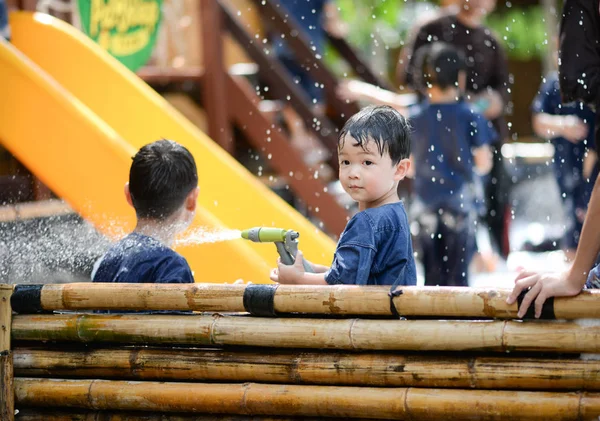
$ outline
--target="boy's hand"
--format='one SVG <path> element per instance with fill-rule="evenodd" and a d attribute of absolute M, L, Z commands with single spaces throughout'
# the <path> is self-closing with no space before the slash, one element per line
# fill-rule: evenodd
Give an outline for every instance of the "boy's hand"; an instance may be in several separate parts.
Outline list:
<path fill-rule="evenodd" d="M 305 272 L 303 265 L 303 255 L 301 251 L 298 251 L 293 265 L 288 265 L 282 264 L 280 259 L 278 259 L 278 267 L 273 269 L 271 272 L 270 279 L 275 282 L 283 284 L 297 284 L 302 278 Z"/>
<path fill-rule="evenodd" d="M 525 315 L 530 305 L 535 301 L 535 317 L 539 318 L 541 314 L 543 304 L 548 297 L 573 296 L 578 294 L 581 290 L 581 286 L 576 285 L 568 280 L 567 273 L 552 273 L 542 274 L 524 271 L 519 274 L 515 280 L 515 287 L 509 296 L 506 301 L 509 305 L 514 303 L 523 290 L 529 289 L 522 302 L 518 310 L 518 317 L 521 318 Z"/>
<path fill-rule="evenodd" d="M 589 128 L 585 122 L 576 116 L 571 115 L 563 116 L 562 123 L 562 128 L 561 132 L 564 138 L 573 143 L 577 143 L 586 138 L 589 132 Z"/>

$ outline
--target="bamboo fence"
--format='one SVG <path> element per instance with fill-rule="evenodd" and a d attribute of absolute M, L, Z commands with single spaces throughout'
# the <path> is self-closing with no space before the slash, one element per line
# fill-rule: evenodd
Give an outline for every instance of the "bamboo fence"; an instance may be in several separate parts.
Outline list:
<path fill-rule="evenodd" d="M 184 412 L 206 412 L 219 414 L 306 416 L 350 418 L 354 417 L 396 420 L 435 420 L 474 419 L 473 414 L 478 414 L 478 419 L 501 419 L 495 414 L 502 414 L 502 418 L 516 421 L 543 420 L 550 421 L 591 419 L 600 412 L 600 394 L 581 392 L 532 392 L 463 390 L 459 389 L 392 388 L 344 387 L 281 385 L 248 383 L 242 384 L 219 384 L 144 382 L 98 380 L 70 380 L 15 378 L 15 396 L 17 404 L 29 407 L 41 406 L 64 407 L 97 410 Z"/>
<path fill-rule="evenodd" d="M 264 352 L 248 350 L 243 351 L 200 349 L 131 348 L 77 349 L 38 349 L 16 348 L 14 352 L 15 375 L 20 377 L 80 378 L 176 381 L 261 382 L 268 383 L 393 387 L 455 388 L 460 389 L 563 390 L 600 390 L 600 361 L 578 359 L 487 356 L 478 355 L 434 354 L 307 352 L 270 350 L 266 359 Z"/>
<path fill-rule="evenodd" d="M 12 315 L 4 309 L 4 320 L 9 319 L 8 349 L 13 367 L 1 386 L 10 385 L 20 421 L 86 421 L 303 420 L 317 419 L 482 420 L 572 420 L 597 421 L 600 414 L 600 360 L 579 358 L 579 353 L 600 353 L 600 326 L 597 321 L 534 320 L 498 320 L 515 318 L 517 307 L 505 304 L 507 292 L 461 288 L 406 288 L 392 301 L 398 311 L 409 319 L 393 317 L 388 288 L 255 286 L 239 285 L 58 284 L 53 285 L 17 287 L 10 301 L 19 314 Z M 554 300 L 549 315 L 565 318 L 600 318 L 595 291 L 571 298 Z M 81 310 L 189 310 L 189 314 L 104 314 L 76 313 Z M 273 317 L 253 317 L 256 306 L 247 304 L 254 294 L 271 308 Z M 58 314 L 29 314 L 52 310 Z"/>
<path fill-rule="evenodd" d="M 274 311 L 278 314 L 298 313 L 345 316 L 353 315 L 372 316 L 392 316 L 388 287 L 340 286 L 242 285 L 195 284 L 183 285 L 149 284 L 131 284 L 73 283 L 69 284 L 30 285 L 17 287 L 13 299 L 19 302 L 27 300 L 30 305 L 46 311 L 78 310 L 166 310 L 212 312 L 245 312 L 244 295 L 251 289 L 261 289 L 272 296 Z M 517 318 L 518 304 L 507 305 L 505 301 L 511 291 L 486 289 L 441 287 L 401 287 L 402 294 L 393 298 L 394 307 L 400 315 L 408 317 L 419 316 L 446 318 L 484 318 L 507 319 Z M 600 318 L 599 291 L 584 291 L 575 297 L 550 299 L 551 306 L 556 319 Z M 15 307 L 16 312 L 24 312 L 19 308 Z"/>
<path fill-rule="evenodd" d="M 70 341 L 90 343 L 171 344 L 202 346 L 251 346 L 285 348 L 305 348 L 351 350 L 468 351 L 493 351 L 500 352 L 519 351 L 589 353 L 600 353 L 600 326 L 586 326 L 571 322 L 540 321 L 536 322 L 506 321 L 389 320 L 341 319 L 334 320 L 307 318 L 263 318 L 240 316 L 202 315 L 107 315 L 85 314 L 59 314 L 55 315 L 18 315 L 13 317 L 12 338 L 18 341 Z"/>

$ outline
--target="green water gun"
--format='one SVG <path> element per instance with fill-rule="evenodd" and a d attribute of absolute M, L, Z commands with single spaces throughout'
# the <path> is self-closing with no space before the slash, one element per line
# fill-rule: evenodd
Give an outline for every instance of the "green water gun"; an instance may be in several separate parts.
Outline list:
<path fill-rule="evenodd" d="M 281 262 L 286 265 L 293 265 L 298 251 L 298 241 L 299 233 L 295 231 L 278 228 L 264 227 L 255 227 L 253 228 L 242 231 L 241 236 L 242 238 L 256 242 L 273 242 L 275 245 L 280 256 Z M 313 273 L 314 271 L 310 264 L 305 260 L 303 258 L 303 264 L 305 272 Z"/>

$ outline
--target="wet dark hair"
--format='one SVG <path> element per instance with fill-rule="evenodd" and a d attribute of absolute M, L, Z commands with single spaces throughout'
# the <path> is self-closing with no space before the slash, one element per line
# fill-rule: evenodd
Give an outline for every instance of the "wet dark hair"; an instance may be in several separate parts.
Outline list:
<path fill-rule="evenodd" d="M 385 106 L 369 106 L 364 108 L 349 119 L 345 124 L 340 133 L 338 141 L 338 149 L 342 148 L 348 135 L 355 139 L 356 143 L 354 146 L 359 146 L 365 149 L 369 140 L 376 143 L 379 153 L 383 156 L 384 152 L 388 153 L 393 163 L 396 164 L 401 160 L 410 157 L 410 126 L 406 118 L 395 109 L 387 105 Z"/>
<path fill-rule="evenodd" d="M 419 49 L 417 59 L 421 62 L 421 66 L 423 74 L 423 87 L 425 88 L 430 84 L 441 89 L 445 89 L 458 86 L 459 75 L 461 71 L 466 70 L 466 63 L 464 55 L 452 45 L 441 42 L 434 42 Z"/>
<path fill-rule="evenodd" d="M 146 145 L 141 148 L 133 158 L 129 176 L 129 188 L 133 204 L 138 218 L 148 218 L 160 220 L 166 219 L 182 206 L 187 196 L 198 185 L 198 179 L 196 165 L 193 157 L 186 148 L 173 141 L 163 139 Z"/>

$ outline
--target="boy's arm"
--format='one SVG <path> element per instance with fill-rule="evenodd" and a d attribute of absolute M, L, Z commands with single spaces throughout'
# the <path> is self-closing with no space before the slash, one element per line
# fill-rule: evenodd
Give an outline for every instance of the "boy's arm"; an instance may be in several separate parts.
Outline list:
<path fill-rule="evenodd" d="M 340 15 L 339 10 L 337 6 L 334 2 L 330 0 L 325 3 L 324 8 L 324 12 L 325 18 L 323 24 L 323 29 L 333 37 L 338 38 L 345 38 L 348 33 L 348 26 L 346 22 L 344 22 Z"/>
<path fill-rule="evenodd" d="M 337 91 L 337 95 L 342 99 L 353 101 L 357 101 L 361 100 L 378 105 L 388 105 L 396 109 L 402 114 L 406 115 L 407 107 L 415 103 L 417 98 L 414 94 L 398 94 L 364 82 L 355 80 L 343 80 L 338 84 Z"/>
<path fill-rule="evenodd" d="M 474 165 L 476 170 L 479 175 L 485 175 L 489 173 L 492 168 L 493 164 L 493 157 L 491 149 L 489 145 L 485 145 L 473 149 L 473 155 Z"/>
<path fill-rule="evenodd" d="M 550 139 L 561 136 L 565 138 L 571 142 L 576 143 L 586 138 L 589 131 L 588 125 L 578 117 L 573 115 L 554 115 L 542 112 L 533 115 L 532 124 L 535 134 L 545 139 Z"/>

